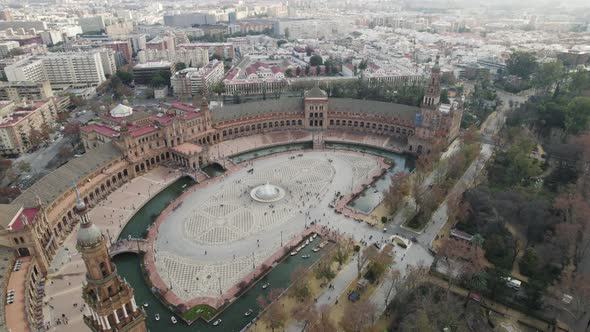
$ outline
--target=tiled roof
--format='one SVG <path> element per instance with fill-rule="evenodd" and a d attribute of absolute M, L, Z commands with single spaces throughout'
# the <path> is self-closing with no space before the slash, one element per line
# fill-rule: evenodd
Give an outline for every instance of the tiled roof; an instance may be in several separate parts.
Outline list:
<path fill-rule="evenodd" d="M 376 101 L 371 101 L 359 99 L 339 98 L 330 98 L 328 101 L 329 112 L 339 112 L 366 113 L 376 115 L 394 117 L 414 123 L 416 114 L 421 110 L 418 107 L 392 103 Z"/>
<path fill-rule="evenodd" d="M 316 86 L 309 90 L 304 93 L 305 98 L 327 98 L 327 93 L 318 87 Z"/>
<path fill-rule="evenodd" d="M 267 113 L 277 113 L 286 112 L 303 111 L 303 99 L 297 98 L 292 99 L 277 99 L 262 101 L 244 103 L 240 104 L 228 105 L 211 111 L 211 115 L 214 122 L 221 122 L 236 119 L 241 117 L 261 115 Z"/>
<path fill-rule="evenodd" d="M 0 204 L 0 228 L 3 229 L 7 229 L 9 224 L 19 212 L 22 207 L 22 205 L 14 204 Z"/>
<path fill-rule="evenodd" d="M 51 203 L 64 192 L 71 187 L 72 182 L 84 177 L 93 172 L 99 167 L 109 161 L 113 160 L 122 156 L 121 151 L 115 146 L 113 142 L 108 142 L 77 158 L 71 160 L 62 166 L 45 176 L 35 183 L 14 200 L 12 204 L 22 205 L 25 207 L 37 207 L 37 196 L 41 199 L 42 203 Z"/>

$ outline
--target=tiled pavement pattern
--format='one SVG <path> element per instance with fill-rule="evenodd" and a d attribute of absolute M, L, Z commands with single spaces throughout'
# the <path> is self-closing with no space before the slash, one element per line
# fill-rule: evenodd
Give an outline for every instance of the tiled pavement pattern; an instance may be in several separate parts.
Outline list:
<path fill-rule="evenodd" d="M 219 181 L 197 190 L 186 198 L 178 210 L 170 214 L 160 227 L 155 245 L 156 269 L 164 281 L 181 299 L 188 300 L 197 297 L 215 297 L 229 289 L 268 257 L 280 248 L 280 233 L 286 243 L 314 219 L 305 217 L 305 212 L 322 198 L 332 196 L 337 184 L 357 182 L 379 167 L 376 159 L 346 152 L 310 152 L 300 156 L 295 153 L 259 160 Z M 267 182 L 284 188 L 287 196 L 276 203 L 261 203 L 253 201 L 250 196 L 250 189 Z"/>

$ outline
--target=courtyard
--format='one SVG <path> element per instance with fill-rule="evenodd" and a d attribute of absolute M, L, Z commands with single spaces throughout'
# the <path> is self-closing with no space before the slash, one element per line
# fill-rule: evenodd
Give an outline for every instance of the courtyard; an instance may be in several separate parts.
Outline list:
<path fill-rule="evenodd" d="M 175 202 L 175 206 L 159 225 L 154 245 L 155 268 L 162 280 L 181 300 L 186 301 L 196 298 L 213 298 L 225 293 L 260 266 L 271 256 L 284 253 L 281 248 L 286 246 L 308 227 L 314 224 L 325 226 L 358 237 L 374 235 L 375 239 L 383 236 L 379 229 L 355 222 L 335 212 L 328 206 L 334 203 L 339 196 L 361 188 L 361 184 L 368 183 L 386 167 L 380 157 L 353 152 L 339 151 L 323 151 L 303 152 L 299 151 L 279 154 L 244 162 L 241 168 L 203 185 L 198 185 Z M 284 196 L 273 202 L 257 201 L 253 189 L 268 184 L 283 191 Z"/>

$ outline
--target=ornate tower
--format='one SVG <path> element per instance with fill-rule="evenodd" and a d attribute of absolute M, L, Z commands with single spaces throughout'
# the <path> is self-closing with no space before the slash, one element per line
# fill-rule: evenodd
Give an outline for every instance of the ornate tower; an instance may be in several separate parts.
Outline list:
<path fill-rule="evenodd" d="M 304 93 L 304 113 L 305 117 L 304 122 L 304 127 L 308 129 L 326 129 L 328 126 L 328 97 L 327 93 L 316 85 L 316 86 Z"/>
<path fill-rule="evenodd" d="M 99 228 L 90 221 L 87 214 L 87 208 L 76 189 L 77 200 L 75 210 L 80 219 L 80 229 L 77 235 L 77 249 L 81 254 L 87 269 L 86 279 L 87 283 L 83 287 L 83 298 L 87 305 L 91 316 L 84 316 L 85 323 L 92 331 L 101 332 L 119 331 L 142 332 L 146 331 L 145 318 L 145 313 L 142 309 L 137 307 L 131 286 L 118 275 L 116 269 L 110 258 L 106 241 Z"/>
<path fill-rule="evenodd" d="M 441 91 L 440 84 L 440 76 L 439 57 L 437 56 L 435 64 L 432 69 L 432 71 L 419 113 L 416 118 L 416 134 L 419 139 L 428 141 L 432 141 L 436 135 L 440 125 L 440 119 L 441 113 L 439 112 L 440 104 L 440 95 Z"/>
<path fill-rule="evenodd" d="M 203 112 L 204 116 L 204 124 L 205 130 L 209 130 L 212 128 L 211 119 L 211 114 L 209 108 L 209 103 L 206 97 L 204 95 L 201 99 L 200 107 L 200 111 Z"/>
<path fill-rule="evenodd" d="M 437 55 L 434 66 L 431 71 L 431 76 L 428 85 L 428 87 L 423 98 L 422 107 L 427 108 L 436 109 L 440 102 L 440 96 L 441 92 L 440 83 L 440 75 L 439 56 Z"/>

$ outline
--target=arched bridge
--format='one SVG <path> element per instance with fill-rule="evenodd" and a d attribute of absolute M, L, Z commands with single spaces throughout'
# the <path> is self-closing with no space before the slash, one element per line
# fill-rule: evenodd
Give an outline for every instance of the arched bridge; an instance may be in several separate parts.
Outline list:
<path fill-rule="evenodd" d="M 129 239 L 117 241 L 118 242 L 113 243 L 109 249 L 109 253 L 111 257 L 115 256 L 122 253 L 135 253 L 137 254 L 146 252 L 148 245 L 147 240 L 142 238 L 129 238 Z"/>

